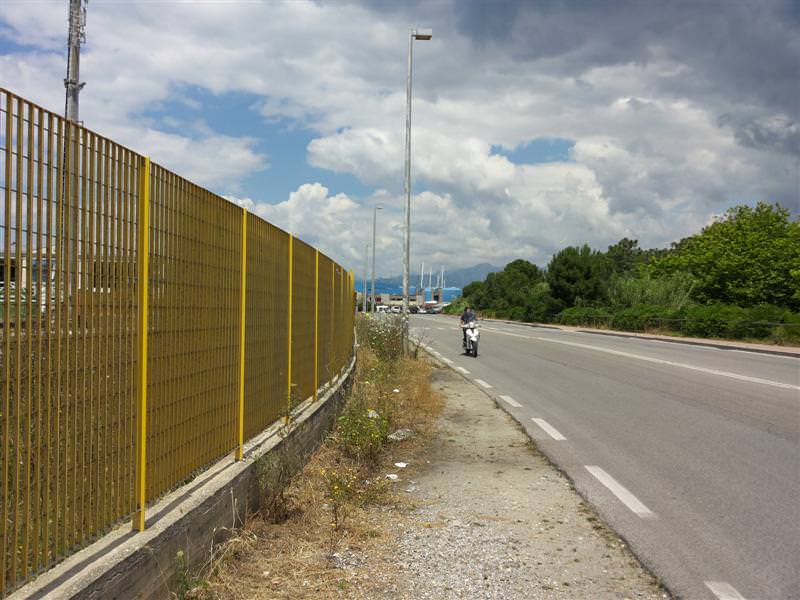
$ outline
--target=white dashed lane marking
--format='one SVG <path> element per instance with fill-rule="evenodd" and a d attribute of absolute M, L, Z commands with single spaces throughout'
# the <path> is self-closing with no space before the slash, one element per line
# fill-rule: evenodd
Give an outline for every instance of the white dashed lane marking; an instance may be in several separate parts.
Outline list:
<path fill-rule="evenodd" d="M 440 355 L 442 361 L 448 364 L 453 364 L 453 361 L 450 359 Z"/>
<path fill-rule="evenodd" d="M 502 395 L 498 397 L 511 406 L 517 408 L 521 408 L 522 405 L 515 400 L 509 396 L 505 395 Z"/>
<path fill-rule="evenodd" d="M 457 370 L 464 374 L 470 374 L 470 371 L 460 366 L 459 366 L 455 368 L 457 369 Z"/>
<path fill-rule="evenodd" d="M 492 387 L 492 386 L 486 382 L 480 379 L 477 379 L 477 377 L 474 381 L 483 387 L 487 389 L 493 388 Z"/>
<path fill-rule="evenodd" d="M 641 518 L 654 518 L 655 514 L 649 509 L 634 495 L 625 487 L 614 479 L 614 478 L 598 466 L 588 465 L 584 467 L 602 484 L 608 489 L 627 507 Z"/>
<path fill-rule="evenodd" d="M 556 429 L 545 420 L 540 418 L 531 418 L 535 423 L 551 437 L 555 440 L 560 441 L 566 440 L 566 438 Z"/>
<path fill-rule="evenodd" d="M 719 600 L 746 600 L 735 588 L 726 582 L 706 581 L 705 585 L 716 595 Z"/>

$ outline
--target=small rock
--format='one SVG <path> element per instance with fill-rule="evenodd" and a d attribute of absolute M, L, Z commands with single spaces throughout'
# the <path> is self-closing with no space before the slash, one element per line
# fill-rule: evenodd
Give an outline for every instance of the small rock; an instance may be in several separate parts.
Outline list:
<path fill-rule="evenodd" d="M 405 468 L 407 467 L 407 463 L 403 462 L 397 462 L 393 465 L 399 468 Z"/>
<path fill-rule="evenodd" d="M 393 474 L 386 474 L 386 478 L 392 481 L 396 481 L 398 480 L 398 476 L 399 475 L 391 473 Z"/>
<path fill-rule="evenodd" d="M 388 436 L 388 439 L 391 441 L 397 442 L 405 440 L 413 436 L 414 432 L 409 429 L 403 428 L 397 430 Z"/>

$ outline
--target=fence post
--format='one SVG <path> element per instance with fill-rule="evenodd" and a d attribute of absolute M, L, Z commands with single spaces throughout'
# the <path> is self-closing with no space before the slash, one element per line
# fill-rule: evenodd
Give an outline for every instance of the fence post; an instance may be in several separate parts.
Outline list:
<path fill-rule="evenodd" d="M 327 366 L 329 380 L 333 378 L 333 372 L 335 368 L 336 360 L 335 331 L 335 306 L 336 302 L 335 287 L 335 263 L 331 260 L 331 289 L 330 312 L 330 352 L 328 360 L 328 368 Z"/>
<path fill-rule="evenodd" d="M 139 207 L 137 241 L 137 290 L 138 294 L 137 337 L 137 355 L 138 377 L 136 460 L 135 504 L 136 508 L 133 520 L 133 529 L 140 531 L 145 530 L 146 478 L 147 407 L 147 369 L 148 313 L 149 247 L 150 174 L 151 170 L 150 157 L 144 157 L 140 163 L 138 195 Z"/>
<path fill-rule="evenodd" d="M 244 403 L 245 381 L 245 348 L 246 326 L 246 285 L 247 263 L 247 212 L 246 208 L 242 207 L 242 223 L 241 262 L 240 337 L 239 399 L 238 400 L 238 446 L 236 454 L 236 460 L 240 462 L 243 458 L 244 428 Z"/>
<path fill-rule="evenodd" d="M 293 301 L 293 235 L 289 234 L 288 271 L 288 331 L 287 368 L 287 414 L 286 419 L 288 423 L 291 410 L 292 396 L 292 323 Z"/>
<path fill-rule="evenodd" d="M 313 379 L 314 383 L 313 390 L 313 401 L 317 402 L 318 396 L 318 334 L 319 312 L 319 250 L 315 249 L 315 303 L 314 326 L 314 375 Z"/>

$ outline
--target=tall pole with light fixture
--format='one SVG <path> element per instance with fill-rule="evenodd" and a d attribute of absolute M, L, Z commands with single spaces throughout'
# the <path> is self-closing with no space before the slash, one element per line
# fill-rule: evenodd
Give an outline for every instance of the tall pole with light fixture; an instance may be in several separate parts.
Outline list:
<path fill-rule="evenodd" d="M 432 29 L 424 29 L 411 29 L 409 36 L 407 81 L 407 99 L 405 145 L 405 215 L 403 269 L 403 323 L 404 341 L 408 342 L 409 292 L 410 246 L 411 200 L 411 115 L 413 68 L 413 40 L 430 40 L 432 36 Z"/>

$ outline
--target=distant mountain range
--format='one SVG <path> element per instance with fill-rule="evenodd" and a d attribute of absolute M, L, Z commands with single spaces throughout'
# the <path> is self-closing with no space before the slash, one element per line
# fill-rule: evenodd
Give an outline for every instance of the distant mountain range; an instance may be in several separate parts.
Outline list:
<path fill-rule="evenodd" d="M 469 267 L 458 269 L 446 270 L 445 275 L 445 286 L 450 287 L 462 288 L 473 281 L 484 280 L 489 273 L 502 271 L 504 267 L 497 267 L 486 263 L 482 263 Z M 402 286 L 402 275 L 386 278 L 376 278 L 376 289 L 380 290 L 390 288 L 394 288 Z M 410 275 L 410 285 L 413 289 L 418 285 L 420 274 L 417 272 Z M 432 281 L 434 286 L 436 285 L 437 273 L 434 272 Z M 428 277 L 426 272 L 424 285 L 428 286 Z"/>

